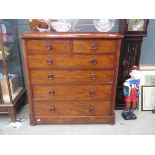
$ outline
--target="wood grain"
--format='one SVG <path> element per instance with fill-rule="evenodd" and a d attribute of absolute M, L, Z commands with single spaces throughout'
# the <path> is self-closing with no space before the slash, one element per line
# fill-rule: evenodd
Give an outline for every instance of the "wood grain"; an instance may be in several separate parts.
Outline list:
<path fill-rule="evenodd" d="M 71 101 L 69 102 L 36 102 L 34 103 L 36 116 L 107 116 L 111 113 L 109 113 L 110 107 L 110 101 L 98 102 L 97 101 L 91 102 L 86 101 L 84 102 Z"/>
<path fill-rule="evenodd" d="M 23 35 L 24 45 L 25 49 L 24 52 L 26 71 L 27 76 L 26 76 L 30 105 L 30 125 L 43 124 L 64 124 L 72 123 L 70 124 L 85 123 L 102 123 L 115 124 L 114 106 L 116 89 L 116 83 L 121 39 L 123 36 L 117 33 L 103 33 L 99 32 L 89 33 L 80 32 L 74 33 L 70 32 L 64 33 L 28 33 Z"/>
<path fill-rule="evenodd" d="M 122 36 L 121 34 L 112 32 L 113 33 L 107 32 L 49 32 L 51 33 L 43 32 L 41 33 L 37 32 L 33 33 L 29 32 L 31 33 L 26 33 L 21 36 L 22 39 L 39 39 L 37 38 L 41 39 L 58 38 L 63 38 L 67 39 L 71 38 L 76 39 L 80 38 L 82 39 L 87 38 L 85 39 L 89 38 L 88 39 L 92 38 L 97 39 L 97 38 L 106 39 L 115 39 L 117 40 L 123 38 L 123 34 Z"/>
<path fill-rule="evenodd" d="M 42 116 L 30 117 L 30 121 L 34 123 L 34 125 L 39 124 L 107 124 L 114 125 L 115 123 L 115 115 L 111 115 L 109 116 Z"/>
<path fill-rule="evenodd" d="M 88 84 L 109 83 L 113 83 L 113 74 L 114 76 L 113 70 L 32 70 L 30 71 L 31 75 L 31 78 L 32 84 Z M 95 77 L 93 80 L 93 76 Z"/>
<path fill-rule="evenodd" d="M 36 68 L 40 69 L 44 68 L 55 69 L 92 69 L 103 69 L 108 68 L 113 69 L 114 65 L 115 56 L 113 55 L 106 55 L 102 56 L 98 55 L 61 55 L 29 55 L 29 64 L 30 68 Z M 93 60 L 97 61 L 95 62 L 97 63 L 93 63 Z M 47 63 L 50 61 L 51 61 L 51 64 Z"/>
<path fill-rule="evenodd" d="M 87 54 L 90 53 L 94 54 L 103 53 L 107 52 L 107 53 L 111 52 L 115 52 L 115 45 L 116 41 L 107 40 L 91 39 L 87 40 L 81 39 L 79 40 L 73 40 L 73 53 L 83 53 Z"/>
<path fill-rule="evenodd" d="M 33 96 L 34 100 L 45 100 L 45 101 L 49 100 L 53 101 L 55 100 L 59 101 L 72 100 L 109 100 L 111 99 L 112 91 L 112 85 L 51 85 L 43 86 L 37 85 L 33 85 Z"/>
<path fill-rule="evenodd" d="M 33 40 L 29 40 L 27 43 L 28 48 L 28 52 L 31 54 L 40 54 L 38 53 L 43 54 L 60 54 L 69 53 L 71 50 L 71 41 L 67 40 L 57 39 L 31 39 Z"/>

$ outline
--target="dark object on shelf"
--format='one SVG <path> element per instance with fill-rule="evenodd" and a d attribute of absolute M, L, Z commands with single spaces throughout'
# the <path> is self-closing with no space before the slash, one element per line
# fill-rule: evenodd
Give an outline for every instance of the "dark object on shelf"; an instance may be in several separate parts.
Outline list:
<path fill-rule="evenodd" d="M 17 34 L 15 35 L 11 35 L 13 34 L 9 33 L 9 38 L 7 37 L 6 39 L 6 33 L 2 30 L 1 23 L 0 24 L 0 72 L 0 114 L 4 114 L 7 113 L 11 116 L 11 121 L 14 122 L 16 121 L 16 113 L 18 109 L 21 104 L 26 102 L 26 91 L 25 91 L 23 75 L 21 59 L 19 44 L 18 39 L 17 20 L 11 20 L 11 23 L 7 23 L 6 25 L 9 25 L 9 31 L 13 31 L 12 33 Z M 11 57 L 11 61 L 7 58 Z M 4 28 L 4 24 L 2 24 L 3 26 L 3 30 Z"/>
<path fill-rule="evenodd" d="M 88 33 L 80 32 L 69 32 L 57 33 L 27 33 L 22 36 L 24 48 L 24 56 L 28 94 L 30 106 L 30 125 L 43 124 L 61 124 L 65 123 L 70 124 L 95 124 L 99 123 L 114 124 L 115 120 L 114 108 L 116 89 L 117 73 L 119 60 L 121 39 L 123 36 L 117 33 L 87 32 Z"/>
<path fill-rule="evenodd" d="M 121 19 L 120 22 L 120 27 L 119 32 L 124 35 L 124 38 L 122 40 L 121 49 L 119 66 L 118 75 L 116 97 L 116 102 L 115 109 L 124 109 L 125 105 L 123 93 L 123 82 L 127 79 L 129 78 L 129 71 L 131 67 L 135 65 L 138 66 L 139 66 L 139 62 L 141 53 L 141 48 L 143 40 L 144 39 L 142 38 L 147 36 L 147 29 L 149 21 L 148 19 L 141 20 L 137 19 L 129 19 L 131 20 L 125 19 Z"/>

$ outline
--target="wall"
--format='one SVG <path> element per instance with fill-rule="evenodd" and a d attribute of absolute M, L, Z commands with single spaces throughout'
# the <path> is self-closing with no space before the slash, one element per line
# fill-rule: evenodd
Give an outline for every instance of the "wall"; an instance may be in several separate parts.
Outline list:
<path fill-rule="evenodd" d="M 148 36 L 144 38 L 143 45 L 142 43 L 142 48 L 140 62 L 142 64 L 155 64 L 155 19 L 151 19 L 149 23 L 148 30 Z M 93 25 L 93 21 L 90 19 L 85 19 L 75 20 L 71 19 L 68 21 L 70 21 L 72 25 L 76 22 L 77 26 L 74 28 L 81 28 L 81 30 L 85 32 L 87 31 L 91 32 L 95 32 L 97 31 Z M 27 19 L 19 19 L 18 22 L 19 33 L 20 35 L 24 33 L 24 32 L 28 32 L 30 31 L 29 24 Z M 118 32 L 119 24 L 119 20 L 116 20 L 116 23 L 114 27 L 111 31 L 114 32 Z M 22 48 L 21 49 L 22 51 Z"/>
<path fill-rule="evenodd" d="M 147 37 L 144 38 L 142 46 L 141 56 L 140 63 L 143 64 L 154 64 L 155 66 L 155 19 L 151 19 L 150 21 L 149 19 L 148 33 Z"/>

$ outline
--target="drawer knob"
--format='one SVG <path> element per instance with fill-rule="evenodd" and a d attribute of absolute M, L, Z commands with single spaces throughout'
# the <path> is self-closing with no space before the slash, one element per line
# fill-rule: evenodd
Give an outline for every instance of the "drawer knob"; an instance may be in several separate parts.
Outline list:
<path fill-rule="evenodd" d="M 90 95 L 96 95 L 96 91 L 95 90 L 91 90 L 89 91 Z"/>
<path fill-rule="evenodd" d="M 91 74 L 91 79 L 94 80 L 96 79 L 96 74 Z"/>
<path fill-rule="evenodd" d="M 92 106 L 91 106 L 88 108 L 90 112 L 94 112 L 95 110 L 96 109 Z"/>
<path fill-rule="evenodd" d="M 96 63 L 97 65 L 97 60 L 93 58 L 91 61 L 91 63 L 95 65 Z"/>
<path fill-rule="evenodd" d="M 50 65 L 54 62 L 50 59 L 48 59 L 47 62 L 48 65 Z"/>
<path fill-rule="evenodd" d="M 50 80 L 54 78 L 53 74 L 49 74 L 48 77 L 49 81 Z"/>
<path fill-rule="evenodd" d="M 92 50 L 96 50 L 97 49 L 97 45 L 98 44 L 94 43 L 92 45 Z"/>
<path fill-rule="evenodd" d="M 55 107 L 52 107 L 48 110 L 51 112 L 55 112 Z"/>
<path fill-rule="evenodd" d="M 53 47 L 50 45 L 46 44 L 45 47 L 48 51 L 49 50 Z"/>
<path fill-rule="evenodd" d="M 53 90 L 49 91 L 49 95 L 53 96 L 54 94 L 55 96 L 55 92 L 56 91 Z"/>

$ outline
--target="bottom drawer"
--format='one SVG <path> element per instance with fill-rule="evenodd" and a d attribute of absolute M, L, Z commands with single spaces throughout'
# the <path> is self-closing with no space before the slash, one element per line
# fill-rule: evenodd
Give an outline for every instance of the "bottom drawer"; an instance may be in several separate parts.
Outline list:
<path fill-rule="evenodd" d="M 103 116 L 107 115 L 106 116 L 110 115 L 110 106 L 111 102 L 110 101 L 106 101 L 102 102 L 103 101 L 85 102 L 86 101 L 80 102 L 74 101 L 70 101 L 68 102 L 36 102 L 34 103 L 35 113 L 36 116 Z"/>

